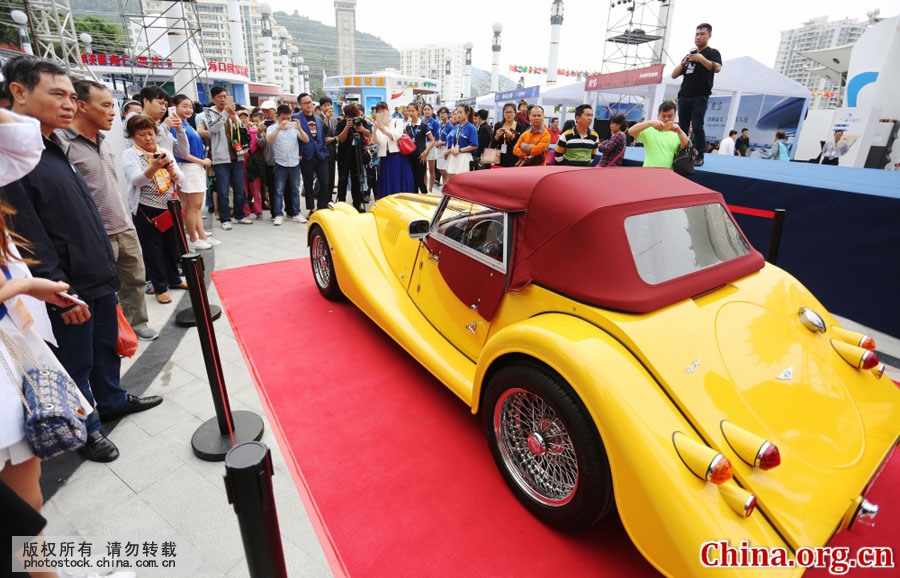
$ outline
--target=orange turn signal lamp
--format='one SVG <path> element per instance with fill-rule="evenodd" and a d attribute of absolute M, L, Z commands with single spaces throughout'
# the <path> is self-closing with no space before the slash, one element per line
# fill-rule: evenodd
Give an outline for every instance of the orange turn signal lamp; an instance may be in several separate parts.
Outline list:
<path fill-rule="evenodd" d="M 835 339 L 831 339 L 831 344 L 838 354 L 850 365 L 858 369 L 870 370 L 879 366 L 879 362 L 876 354 L 871 350 Z"/>
<path fill-rule="evenodd" d="M 843 342 L 868 350 L 873 351 L 877 348 L 874 339 L 867 335 L 842 328 L 836 326 L 832 326 L 831 329 L 834 335 Z"/>
<path fill-rule="evenodd" d="M 768 441 L 737 426 L 723 419 L 720 423 L 720 428 L 726 441 L 742 461 L 753 467 L 766 471 L 781 464 L 780 453 L 777 447 Z"/>
<path fill-rule="evenodd" d="M 703 444 L 692 439 L 680 431 L 675 431 L 671 437 L 677 454 L 688 469 L 700 479 L 719 485 L 731 480 L 733 473 L 731 463 L 726 457 Z"/>

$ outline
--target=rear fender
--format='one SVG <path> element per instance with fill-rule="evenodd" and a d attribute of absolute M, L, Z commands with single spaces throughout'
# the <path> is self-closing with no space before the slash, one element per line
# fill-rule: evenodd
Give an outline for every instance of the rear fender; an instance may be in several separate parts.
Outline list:
<path fill-rule="evenodd" d="M 707 541 L 729 540 L 733 546 L 746 539 L 752 546 L 783 547 L 787 545 L 758 510 L 748 518 L 740 518 L 720 496 L 717 486 L 699 479 L 688 470 L 675 452 L 671 439 L 673 431 L 681 431 L 699 442 L 699 437 L 647 370 L 624 346 L 598 327 L 578 317 L 560 313 L 550 313 L 537 316 L 504 328 L 489 338 L 476 370 L 473 414 L 479 410 L 484 383 L 500 366 L 525 356 L 544 364 L 560 375 L 578 395 L 593 418 L 606 449 L 612 475 L 617 507 L 624 526 L 633 542 L 648 561 L 665 574 L 676 576 L 700 576 L 714 573 L 716 569 L 702 566 L 699 555 L 702 544 Z M 747 575 L 790 575 L 796 571 L 754 568 Z"/>

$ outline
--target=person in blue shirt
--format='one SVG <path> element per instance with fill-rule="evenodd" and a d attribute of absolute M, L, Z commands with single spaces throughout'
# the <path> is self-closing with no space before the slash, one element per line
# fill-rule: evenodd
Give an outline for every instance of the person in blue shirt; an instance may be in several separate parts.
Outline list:
<path fill-rule="evenodd" d="M 310 138 L 307 132 L 301 129 L 300 120 L 292 119 L 290 106 L 282 104 L 276 109 L 276 122 L 268 127 L 266 131 L 266 142 L 272 146 L 275 164 L 274 171 L 274 226 L 280 226 L 283 221 L 283 202 L 286 185 L 293 212 L 292 221 L 300 223 L 304 222 L 299 205 L 299 189 L 301 169 L 301 144 L 309 144 Z M 311 188 L 307 188 L 308 200 L 311 196 Z"/>
<path fill-rule="evenodd" d="M 478 146 L 478 138 L 477 129 L 472 122 L 473 116 L 473 108 L 466 104 L 461 104 L 456 108 L 455 113 L 458 124 L 447 132 L 446 146 L 443 154 L 447 160 L 446 165 L 447 178 L 448 182 L 453 175 L 471 171 L 472 153 Z"/>
<path fill-rule="evenodd" d="M 434 116 L 434 110 L 432 104 L 425 104 L 422 109 L 423 115 L 423 119 L 427 124 L 435 142 L 439 140 L 440 134 L 440 124 Z M 436 162 L 438 158 L 438 149 L 435 145 L 429 149 L 427 158 L 428 178 L 428 193 L 432 192 L 435 180 L 436 168 Z"/>
<path fill-rule="evenodd" d="M 184 211 L 185 233 L 194 249 L 209 249 L 215 244 L 221 244 L 220 240 L 213 243 L 205 231 L 202 214 L 202 208 L 207 190 L 207 169 L 212 166 L 212 161 L 207 156 L 203 141 L 200 136 L 188 122 L 194 111 L 192 100 L 186 95 L 180 94 L 173 97 L 173 104 L 176 109 L 176 115 L 182 120 L 182 124 L 188 140 L 190 153 L 187 158 L 175 157 L 185 176 L 184 181 L 179 185 Z M 173 137 L 176 136 L 174 127 L 172 130 Z"/>
<path fill-rule="evenodd" d="M 782 130 L 777 130 L 775 137 L 775 141 L 769 154 L 762 158 L 786 161 L 790 161 L 789 148 L 785 141 L 786 141 L 786 133 Z"/>
<path fill-rule="evenodd" d="M 438 111 L 438 115 L 441 123 L 439 129 L 436 142 L 437 152 L 436 169 L 439 173 L 441 177 L 441 184 L 446 183 L 447 176 L 446 167 L 446 163 L 447 157 L 443 154 L 446 150 L 447 135 L 457 124 L 455 110 L 452 114 L 447 107 L 441 107 Z"/>

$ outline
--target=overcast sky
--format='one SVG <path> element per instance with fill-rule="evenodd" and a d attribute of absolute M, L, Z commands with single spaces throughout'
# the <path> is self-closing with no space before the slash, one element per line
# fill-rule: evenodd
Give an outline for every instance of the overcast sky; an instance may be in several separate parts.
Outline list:
<path fill-rule="evenodd" d="M 500 73 L 510 75 L 508 65 L 547 66 L 549 48 L 551 0 L 456 0 L 446 1 L 428 0 L 390 5 L 382 0 L 357 0 L 357 29 L 377 36 L 398 48 L 411 44 L 473 41 L 473 66 L 490 71 L 492 26 L 495 21 L 503 23 Z M 725 60 L 741 56 L 751 56 L 766 65 L 774 66 L 780 31 L 798 27 L 811 18 L 828 15 L 829 20 L 848 18 L 866 20 L 866 12 L 879 7 L 882 17 L 896 16 L 900 5 L 897 0 L 866 0 L 858 4 L 845 0 L 749 0 L 740 2 L 707 0 L 677 0 L 670 2 L 674 9 L 669 45 L 670 58 L 676 59 L 693 48 L 693 33 L 697 23 L 708 22 L 714 27 L 710 46 L 719 50 Z M 559 59 L 559 68 L 600 70 L 603 54 L 603 39 L 611 8 L 608 0 L 565 0 Z M 268 0 L 274 9 L 292 13 L 296 8 L 299 14 L 332 26 L 335 22 L 333 2 L 326 0 L 299 3 L 294 0 Z M 335 46 L 334 37 L 300 39 L 301 55 L 304 41 L 326 46 Z M 612 9 L 617 22 L 626 12 L 622 5 Z M 526 76 L 526 85 L 538 84 L 539 76 Z M 357 53 L 372 48 L 358 44 Z"/>

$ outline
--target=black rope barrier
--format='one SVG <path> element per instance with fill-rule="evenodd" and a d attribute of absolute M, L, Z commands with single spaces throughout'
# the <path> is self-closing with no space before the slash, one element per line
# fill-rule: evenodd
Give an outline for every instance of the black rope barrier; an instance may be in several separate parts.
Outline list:
<path fill-rule="evenodd" d="M 233 505 L 238 521 L 242 537 L 250 578 L 286 578 L 287 576 L 272 483 L 273 468 L 270 450 L 265 444 L 256 441 L 241 443 L 232 448 L 225 457 L 226 473 L 224 479 L 229 503 Z"/>
<path fill-rule="evenodd" d="M 177 249 L 180 255 L 186 255 L 190 252 L 184 232 L 183 210 L 180 200 L 176 198 L 168 201 L 167 206 L 175 228 Z M 196 319 L 192 308 L 188 308 L 180 311 L 175 314 L 175 324 L 182 327 L 192 327 L 197 325 Z M 210 303 L 209 307 L 211 319 L 214 321 L 221 317 L 221 308 Z M 202 276 L 205 280 L 205 267 L 201 258 Z"/>
<path fill-rule="evenodd" d="M 199 255 L 191 252 L 182 257 L 182 269 L 188 285 L 192 307 L 214 404 L 216 416 L 202 424 L 194 433 L 191 442 L 194 453 L 199 458 L 209 461 L 222 461 L 230 449 L 241 442 L 258 441 L 262 436 L 264 425 L 262 418 L 251 411 L 238 411 L 232 412 L 227 392 L 204 280 L 202 261 Z"/>

